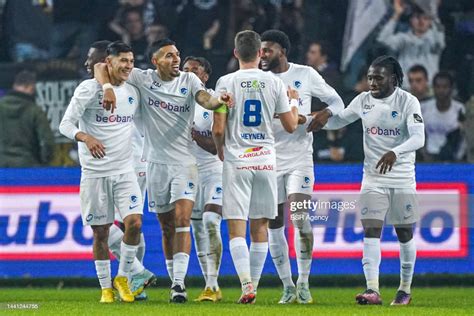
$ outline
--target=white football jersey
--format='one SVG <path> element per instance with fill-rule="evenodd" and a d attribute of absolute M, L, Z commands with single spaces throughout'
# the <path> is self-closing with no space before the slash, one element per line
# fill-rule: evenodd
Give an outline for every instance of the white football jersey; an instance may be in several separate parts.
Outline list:
<path fill-rule="evenodd" d="M 319 73 L 311 67 L 292 63 L 289 63 L 289 69 L 285 72 L 272 74 L 282 79 L 285 85 L 297 90 L 299 95 L 298 106 L 299 114 L 306 115 L 311 113 L 311 101 L 312 97 L 317 97 L 322 101 L 328 104 L 328 107 L 334 115 L 338 113 L 344 109 L 344 104 L 342 100 L 334 89 L 326 83 Z M 295 132 L 291 134 L 285 131 L 279 119 L 274 117 L 273 124 L 277 164 L 277 169 L 280 170 L 294 169 L 302 165 L 313 165 L 313 137 L 312 133 L 306 133 L 306 125 L 299 125 Z"/>
<path fill-rule="evenodd" d="M 272 124 L 274 114 L 289 112 L 290 107 L 285 86 L 281 80 L 270 73 L 257 69 L 247 69 L 237 71 L 222 77 L 218 81 L 216 87 L 217 92 L 227 91 L 233 94 L 235 102 L 235 106 L 229 109 L 228 118 L 225 134 L 225 148 L 224 157 L 227 162 L 250 166 L 269 164 L 275 165 L 274 138 Z"/>
<path fill-rule="evenodd" d="M 212 154 L 202 148 L 195 142 L 193 144 L 193 153 L 196 158 L 199 173 L 204 173 L 208 171 L 217 172 L 222 172 L 222 163 L 217 155 Z M 212 138 L 213 111 L 206 109 L 197 104 L 195 106 L 195 112 L 193 128 L 199 133 L 203 136 Z M 211 89 L 206 90 L 212 95 L 215 92 Z"/>
<path fill-rule="evenodd" d="M 161 81 L 155 69 L 142 70 L 134 68 L 130 75 L 128 82 L 134 85 L 139 89 L 141 96 L 141 110 L 145 140 L 143 158 L 150 162 L 166 164 L 177 164 L 186 165 L 195 164 L 195 157 L 189 154 L 193 146 L 191 131 L 195 108 L 195 95 L 201 90 L 205 90 L 204 86 L 197 76 L 191 72 L 181 72 L 178 77 L 170 81 Z"/>
<path fill-rule="evenodd" d="M 69 138 L 74 140 L 77 133 L 81 131 L 91 135 L 100 141 L 105 147 L 105 157 L 101 159 L 93 158 L 85 143 L 78 142 L 79 156 L 82 169 L 82 176 L 88 178 L 103 177 L 122 174 L 134 171 L 132 144 L 132 135 L 134 131 L 134 115 L 139 103 L 139 94 L 135 87 L 127 83 L 113 87 L 117 102 L 117 107 L 113 114 L 102 107 L 103 94 L 101 85 L 94 78 L 82 82 L 76 89 L 60 125 L 60 132 Z"/>
<path fill-rule="evenodd" d="M 426 139 L 426 149 L 429 154 L 439 154 L 441 149 L 447 143 L 447 134 L 459 128 L 460 128 L 459 116 L 465 113 L 464 105 L 458 101 L 452 100 L 451 107 L 445 112 L 440 112 L 436 106 L 436 101 L 434 98 L 423 102 L 422 101 L 421 108 L 425 121 Z"/>
<path fill-rule="evenodd" d="M 143 158 L 144 141 L 144 137 L 136 126 L 134 126 L 134 128 L 132 138 L 133 153 L 134 161 L 134 165 L 135 171 L 145 172 L 146 170 L 146 159 Z"/>
<path fill-rule="evenodd" d="M 376 165 L 383 155 L 406 141 L 409 137 L 408 127 L 417 124 L 423 126 L 423 119 L 421 113 L 419 101 L 414 96 L 400 88 L 396 88 L 395 92 L 387 98 L 379 99 L 372 97 L 370 92 L 363 92 L 356 97 L 343 112 L 330 118 L 327 125 L 330 128 L 337 128 L 337 121 L 343 121 L 348 124 L 360 118 L 362 119 L 364 144 L 364 174 L 362 184 L 365 187 L 412 188 L 416 186 L 415 177 L 415 151 L 402 154 L 398 157 L 391 170 L 384 174 L 379 174 L 380 168 L 376 170 Z"/>

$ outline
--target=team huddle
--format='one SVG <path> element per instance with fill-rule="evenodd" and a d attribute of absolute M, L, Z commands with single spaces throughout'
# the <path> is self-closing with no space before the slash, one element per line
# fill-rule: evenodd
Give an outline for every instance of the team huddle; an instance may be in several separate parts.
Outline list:
<path fill-rule="evenodd" d="M 223 246 L 220 229 L 222 218 L 227 221 L 230 253 L 242 287 L 241 304 L 255 304 L 258 286 L 268 250 L 284 287 L 279 304 L 313 304 L 309 283 L 313 249 L 313 231 L 307 208 L 292 210 L 295 240 L 298 277 L 295 285 L 292 276 L 285 230 L 285 203 L 311 201 L 314 181 L 312 154 L 313 133 L 321 129 L 338 129 L 361 118 L 364 130 L 364 173 L 359 206 L 364 235 L 363 267 L 368 289 L 355 297 L 358 304 L 382 304 L 379 290 L 380 236 L 384 221 L 395 226 L 400 245 L 401 281 L 392 305 L 405 305 L 411 302 L 411 285 L 416 257 L 412 226 L 418 218 L 415 184 L 415 151 L 424 145 L 424 126 L 419 103 L 415 97 L 400 89 L 404 75 L 394 57 L 382 56 L 373 61 L 367 75 L 371 91 L 361 93 L 345 109 L 342 99 L 313 68 L 288 62 L 290 42 L 286 34 L 277 30 L 269 30 L 260 35 L 250 30 L 236 34 L 234 54 L 239 63 L 239 70 L 219 78 L 214 91 L 205 86 L 212 72 L 210 63 L 202 57 L 187 56 L 180 71 L 181 59 L 174 42 L 168 39 L 153 43 L 151 61 L 156 69 L 135 69 L 132 48 L 121 42 L 100 41 L 92 45 L 85 66 L 93 78 L 84 81 L 77 87 L 60 125 L 60 133 L 78 142 L 82 170 L 80 192 L 83 225 L 92 226 L 94 238 L 93 249 L 97 274 L 102 290 L 101 303 L 115 302 L 114 287 L 123 302 L 147 299 L 145 288 L 156 281 L 154 274 L 144 267 L 145 240 L 141 232 L 144 196 L 146 191 L 149 211 L 155 213 L 162 230 L 162 245 L 171 282 L 170 302 L 183 303 L 188 299 L 184 282 L 188 268 L 191 245 L 191 227 L 197 255 L 206 284 L 196 301 L 218 301 L 222 299 L 218 278 Z M 311 113 L 311 97 L 316 97 L 328 105 L 324 110 Z M 112 283 L 109 250 L 117 257 L 120 265 Z M 249 221 L 250 248 L 245 239 Z"/>

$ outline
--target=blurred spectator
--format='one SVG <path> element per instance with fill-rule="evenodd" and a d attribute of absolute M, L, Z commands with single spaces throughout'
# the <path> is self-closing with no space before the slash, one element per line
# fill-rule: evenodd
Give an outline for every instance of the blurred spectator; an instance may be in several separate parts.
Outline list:
<path fill-rule="evenodd" d="M 409 69 L 408 74 L 408 80 L 410 88 L 410 92 L 421 102 L 422 102 L 432 97 L 432 94 L 430 90 L 427 71 L 425 67 L 421 65 L 414 65 Z"/>
<path fill-rule="evenodd" d="M 8 0 L 3 12 L 4 20 L 4 28 L 3 32 L 6 39 L 7 46 L 9 47 L 9 54 L 14 62 L 22 62 L 28 60 L 48 59 L 49 55 L 49 46 L 52 23 L 49 14 L 50 9 L 46 4 L 40 5 L 39 1 L 35 3 L 31 0 Z"/>
<path fill-rule="evenodd" d="M 465 109 L 463 104 L 453 99 L 452 96 L 454 85 L 454 79 L 448 72 L 440 72 L 433 78 L 433 84 L 434 98 L 422 103 L 421 106 L 426 132 L 426 144 L 423 158 L 427 161 L 450 161 L 461 160 L 465 153 L 465 143 L 462 130 L 463 123 L 465 120 Z"/>
<path fill-rule="evenodd" d="M 312 41 L 309 45 L 306 55 L 306 64 L 312 67 L 319 72 L 326 82 L 334 88 L 338 92 L 342 91 L 341 86 L 341 75 L 338 70 L 336 63 L 334 63 L 330 57 L 330 47 L 328 43 L 323 41 Z"/>
<path fill-rule="evenodd" d="M 22 71 L 16 75 L 13 85 L 13 90 L 0 100 L 0 167 L 26 167 L 45 166 L 49 164 L 53 156 L 54 141 L 54 137 L 47 118 L 43 111 L 34 101 L 35 93 L 36 75 L 28 71 Z"/>
<path fill-rule="evenodd" d="M 280 19 L 277 23 L 279 23 L 279 29 L 287 34 L 291 40 L 292 44 L 292 48 L 289 53 L 289 60 L 295 61 L 299 61 L 302 59 L 302 55 L 304 55 L 303 40 L 304 19 L 301 10 L 301 5 L 300 1 L 293 2 L 291 1 L 282 1 Z"/>
<path fill-rule="evenodd" d="M 470 132 L 466 132 L 467 155 L 467 159 L 469 163 L 474 163 L 474 133 L 471 132 L 474 131 L 474 95 L 472 95 L 470 99 L 466 104 L 466 115 L 465 130 L 468 131 L 472 131 Z"/>
<path fill-rule="evenodd" d="M 148 45 L 145 33 L 145 27 L 143 21 L 142 12 L 139 7 L 132 7 L 128 6 L 118 11 L 116 18 L 110 23 L 110 27 L 120 38 L 120 40 L 132 47 L 134 54 L 135 62 L 141 63 L 146 61 L 146 52 Z"/>
<path fill-rule="evenodd" d="M 445 47 L 445 41 L 444 28 L 430 10 L 430 12 L 426 12 L 415 5 L 412 6 L 412 11 L 410 17 L 410 30 L 407 32 L 396 32 L 397 23 L 404 12 L 406 6 L 403 0 L 394 0 L 394 12 L 390 20 L 384 26 L 380 32 L 377 39 L 380 43 L 384 44 L 396 53 L 403 70 L 406 75 L 410 67 L 417 64 L 423 65 L 427 70 L 430 81 L 438 71 L 441 53 Z M 404 83 L 404 88 L 408 88 L 408 83 Z"/>
<path fill-rule="evenodd" d="M 51 58 L 69 58 L 73 57 L 77 58 L 80 63 L 87 58 L 87 54 L 90 44 L 96 40 L 98 35 L 98 29 L 101 24 L 103 13 L 108 9 L 106 0 L 55 0 L 53 3 L 53 26 L 51 48 Z M 78 51 L 72 51 L 77 45 Z"/>

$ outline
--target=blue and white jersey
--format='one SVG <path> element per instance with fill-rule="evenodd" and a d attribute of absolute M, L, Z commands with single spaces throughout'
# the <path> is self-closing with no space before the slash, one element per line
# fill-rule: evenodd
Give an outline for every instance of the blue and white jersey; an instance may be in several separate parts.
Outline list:
<path fill-rule="evenodd" d="M 195 164 L 195 158 L 190 154 L 193 145 L 191 130 L 195 109 L 195 95 L 201 90 L 205 90 L 204 86 L 197 76 L 193 73 L 180 72 L 179 76 L 170 81 L 161 81 L 155 69 L 142 70 L 134 68 L 131 73 L 128 82 L 134 85 L 139 89 L 141 96 L 141 111 L 145 140 L 143 158 L 150 162 L 166 164 L 173 164 L 188 165 Z"/>
<path fill-rule="evenodd" d="M 135 129 L 134 120 L 135 113 L 139 103 L 139 94 L 136 88 L 127 83 L 113 87 L 117 102 L 117 107 L 113 113 L 104 109 L 102 105 L 103 94 L 101 85 L 94 78 L 82 82 L 76 89 L 60 125 L 60 132 L 68 138 L 75 140 L 75 135 L 80 131 L 91 135 L 100 141 L 105 146 L 105 157 L 101 159 L 94 158 L 84 142 L 78 142 L 79 156 L 82 169 L 82 177 L 87 178 L 103 177 L 122 174 L 134 171 L 134 166 L 132 146 L 132 135 Z"/>
<path fill-rule="evenodd" d="M 272 124 L 274 114 L 289 112 L 290 107 L 285 86 L 282 80 L 267 72 L 257 69 L 248 69 L 237 71 L 222 77 L 217 81 L 216 92 L 228 91 L 234 94 L 235 106 L 229 109 L 228 118 L 225 134 L 225 148 L 224 157 L 225 161 L 235 164 L 251 166 L 268 164 L 275 165 L 275 159 L 274 138 Z"/>

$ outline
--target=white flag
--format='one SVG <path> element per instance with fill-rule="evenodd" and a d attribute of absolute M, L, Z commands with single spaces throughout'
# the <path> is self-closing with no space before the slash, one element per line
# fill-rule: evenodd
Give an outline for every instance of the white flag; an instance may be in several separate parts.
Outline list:
<path fill-rule="evenodd" d="M 343 44 L 343 49 L 341 63 L 341 71 L 345 71 L 349 63 L 356 51 L 385 15 L 388 8 L 387 4 L 385 0 L 351 0 L 349 6 L 347 14 Z"/>

